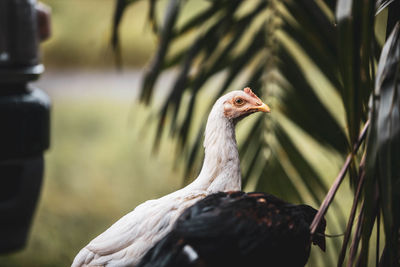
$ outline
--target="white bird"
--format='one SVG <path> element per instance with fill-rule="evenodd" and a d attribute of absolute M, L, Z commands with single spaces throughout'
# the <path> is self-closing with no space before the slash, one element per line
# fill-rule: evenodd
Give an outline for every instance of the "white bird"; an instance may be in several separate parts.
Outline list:
<path fill-rule="evenodd" d="M 111 227 L 94 239 L 78 253 L 73 262 L 71 267 L 86 266 L 135 266 L 150 248 L 170 231 L 174 223 L 183 211 L 208 195 L 221 191 L 241 191 L 241 174 L 239 157 L 235 135 L 235 126 L 238 121 L 250 114 L 258 111 L 265 112 L 270 112 L 269 107 L 260 100 L 248 87 L 241 91 L 233 91 L 219 98 L 214 105 L 209 115 L 206 126 L 204 143 L 205 153 L 203 165 L 199 175 L 192 183 L 181 189 L 158 199 L 146 201 L 116 222 Z"/>

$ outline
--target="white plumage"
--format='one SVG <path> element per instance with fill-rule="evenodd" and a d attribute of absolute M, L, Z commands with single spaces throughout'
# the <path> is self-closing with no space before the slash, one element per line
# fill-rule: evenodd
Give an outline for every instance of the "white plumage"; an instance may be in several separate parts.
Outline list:
<path fill-rule="evenodd" d="M 158 199 L 146 201 L 138 206 L 131 212 L 124 216 L 103 233 L 94 239 L 78 253 L 71 267 L 86 266 L 135 266 L 141 258 L 152 246 L 169 232 L 174 222 L 184 210 L 209 194 L 221 191 L 236 191 L 241 190 L 241 176 L 238 153 L 235 135 L 235 125 L 237 121 L 250 114 L 258 111 L 269 112 L 268 106 L 261 101 L 248 87 L 242 91 L 233 91 L 219 98 L 213 107 L 207 121 L 204 144 L 205 150 L 205 157 L 200 174 L 193 182 L 184 188 Z"/>

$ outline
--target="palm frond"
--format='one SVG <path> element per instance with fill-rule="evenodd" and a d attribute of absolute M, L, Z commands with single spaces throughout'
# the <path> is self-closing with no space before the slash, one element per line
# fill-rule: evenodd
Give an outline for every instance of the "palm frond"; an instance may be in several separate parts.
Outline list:
<path fill-rule="evenodd" d="M 186 177 L 199 170 L 202 156 L 201 145 L 205 123 L 193 123 L 199 106 L 211 108 L 211 104 L 225 91 L 250 86 L 269 101 L 275 114 L 266 120 L 260 116 L 244 129 L 239 127 L 243 137 L 239 147 L 242 165 L 244 188 L 271 192 L 291 201 L 309 202 L 318 205 L 327 196 L 313 228 L 332 202 L 332 213 L 327 215 L 329 221 L 338 222 L 327 226 L 336 231 L 343 231 L 346 224 L 342 209 L 332 200 L 348 169 L 355 194 L 339 259 L 339 266 L 346 260 L 347 248 L 351 241 L 348 265 L 367 263 L 372 233 L 381 211 L 385 233 L 384 260 L 392 263 L 396 256 L 392 251 L 398 251 L 397 239 L 400 219 L 398 182 L 399 142 L 399 50 L 398 1 L 385 0 L 373 1 L 349 0 L 327 1 L 294 0 L 222 1 L 210 1 L 206 7 L 178 25 L 185 2 L 178 0 L 169 0 L 162 23 L 158 25 L 155 14 L 156 0 L 150 0 L 149 18 L 159 39 L 158 49 L 145 72 L 142 87 L 141 100 L 149 105 L 153 97 L 155 83 L 165 69 L 175 69 L 176 76 L 168 94 L 156 117 L 158 125 L 155 143 L 157 147 L 162 132 L 169 131 L 175 139 L 180 156 L 176 159 L 185 161 Z M 339 155 L 346 164 L 329 193 L 326 174 L 318 171 L 318 166 L 309 159 L 309 152 L 302 149 L 302 142 L 315 144 L 314 151 L 329 151 L 329 156 Z M 374 32 L 375 18 L 384 8 L 388 10 L 388 32 L 393 32 L 387 40 L 382 53 Z M 368 98 L 372 98 L 372 108 L 366 146 L 360 146 L 359 131 L 368 125 Z M 117 0 L 114 27 L 115 35 L 127 2 Z M 216 77 L 220 79 L 213 92 L 205 101 L 203 95 L 208 83 Z M 335 248 L 331 255 L 335 258 L 339 255 L 340 241 L 336 240 L 331 243 Z M 183 38 L 189 44 L 179 50 L 173 49 Z M 378 70 L 375 76 L 375 61 L 380 56 Z M 327 256 L 323 265 L 332 264 Z M 204 122 L 208 113 L 201 113 Z M 118 36 L 112 38 L 118 44 Z"/>
<path fill-rule="evenodd" d="M 386 239 L 387 257 L 388 265 L 393 266 L 399 259 L 399 239 L 400 219 L 399 187 L 400 181 L 400 175 L 397 163 L 400 159 L 400 127 L 399 123 L 400 115 L 400 28 L 400 22 L 397 23 L 385 44 L 379 61 L 374 94 L 373 105 L 371 113 L 371 128 L 368 139 L 367 158 L 367 174 L 368 178 L 376 183 L 371 186 L 372 181 L 365 189 L 365 194 L 370 194 L 374 187 L 378 187 L 380 207 L 383 217 L 384 227 Z M 367 244 L 368 240 L 369 232 L 363 233 L 363 244 Z M 361 257 L 365 261 L 369 251 L 362 251 Z M 374 204 L 369 201 L 367 207 L 370 213 Z"/>
<path fill-rule="evenodd" d="M 346 115 L 348 130 L 350 141 L 350 147 L 353 147 L 357 140 L 359 130 L 361 126 L 363 110 L 371 90 L 371 83 L 369 58 L 360 53 L 360 50 L 367 55 L 370 55 L 372 32 L 362 27 L 372 27 L 374 20 L 374 10 L 373 1 L 370 1 L 366 4 L 360 1 L 356 1 L 338 0 L 337 5 L 336 14 L 339 37 L 339 54 L 341 75 L 343 84 L 342 96 L 346 111 Z"/>
<path fill-rule="evenodd" d="M 388 6 L 394 2 L 396 0 L 378 0 L 377 2 L 376 0 L 376 5 L 375 7 L 376 11 L 376 15 L 380 13 L 382 11 Z"/>
<path fill-rule="evenodd" d="M 143 82 L 141 94 L 141 99 L 147 103 L 149 103 L 151 97 L 155 82 L 159 75 L 162 69 L 162 64 L 167 53 L 172 37 L 173 28 L 176 22 L 180 8 L 180 0 L 170 0 L 167 9 L 163 25 L 160 31 L 160 42 L 155 56 L 151 62 L 146 72 Z M 156 24 L 154 14 L 154 10 L 155 1 L 151 1 L 150 16 L 153 25 Z"/>

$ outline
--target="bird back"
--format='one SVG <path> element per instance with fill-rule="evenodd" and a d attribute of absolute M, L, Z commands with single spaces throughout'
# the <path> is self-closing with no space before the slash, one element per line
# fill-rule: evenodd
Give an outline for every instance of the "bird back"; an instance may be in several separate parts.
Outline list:
<path fill-rule="evenodd" d="M 306 205 L 297 205 L 289 204 L 271 195 L 263 193 L 254 193 L 234 192 L 226 193 L 220 192 L 209 196 L 198 202 L 183 213 L 178 219 L 171 232 L 148 252 L 138 266 L 157 266 L 161 267 L 174 266 L 304 266 L 309 257 L 311 242 L 325 248 L 325 240 L 323 235 L 313 240 L 310 235 L 309 227 L 317 211 Z M 326 226 L 322 225 L 319 230 L 323 234 Z"/>

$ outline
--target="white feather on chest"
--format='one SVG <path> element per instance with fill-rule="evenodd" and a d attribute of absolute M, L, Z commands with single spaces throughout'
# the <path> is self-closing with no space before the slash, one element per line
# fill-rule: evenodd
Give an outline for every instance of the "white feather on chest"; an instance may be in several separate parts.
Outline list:
<path fill-rule="evenodd" d="M 72 266 L 134 266 L 148 249 L 164 236 L 170 229 L 175 221 L 184 210 L 206 196 L 206 192 L 202 191 L 196 192 L 185 193 L 183 189 L 156 200 L 149 200 L 136 207 L 133 211 L 124 216 L 103 233 L 90 242 L 75 258 L 82 258 L 78 265 Z"/>

